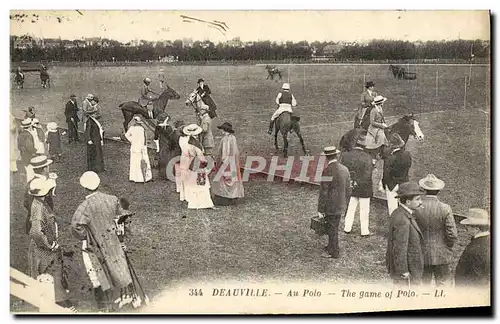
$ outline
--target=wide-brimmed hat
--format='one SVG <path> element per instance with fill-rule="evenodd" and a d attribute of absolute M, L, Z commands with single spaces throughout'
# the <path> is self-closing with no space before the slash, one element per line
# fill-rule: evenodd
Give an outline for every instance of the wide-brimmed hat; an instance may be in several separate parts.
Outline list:
<path fill-rule="evenodd" d="M 397 192 L 396 198 L 405 197 L 410 197 L 415 196 L 422 195 L 425 193 L 424 192 L 417 183 L 411 182 L 407 182 L 399 185 Z"/>
<path fill-rule="evenodd" d="M 373 103 L 376 105 L 384 103 L 386 100 L 387 102 L 387 98 L 384 97 L 380 95 L 379 95 L 375 97 Z"/>
<path fill-rule="evenodd" d="M 191 124 L 186 126 L 185 126 L 182 131 L 185 135 L 192 136 L 200 134 L 203 130 L 199 125 L 195 124 Z"/>
<path fill-rule="evenodd" d="M 56 183 L 54 179 L 48 179 L 45 177 L 34 178 L 30 183 L 28 193 L 33 196 L 40 197 L 46 196 L 52 188 L 53 189 L 56 185 Z"/>
<path fill-rule="evenodd" d="M 197 83 L 204 82 L 204 79 L 200 78 L 197 80 Z"/>
<path fill-rule="evenodd" d="M 288 83 L 283 83 L 282 88 L 284 90 L 290 90 L 290 84 Z"/>
<path fill-rule="evenodd" d="M 100 179 L 96 172 L 90 171 L 86 171 L 86 172 L 82 174 L 79 181 L 81 186 L 89 190 L 95 190 L 99 187 L 100 181 Z"/>
<path fill-rule="evenodd" d="M 234 131 L 232 127 L 232 124 L 228 122 L 225 122 L 221 125 L 216 127 L 219 129 L 220 129 L 229 133 L 234 133 Z"/>
<path fill-rule="evenodd" d="M 388 140 L 389 147 L 393 148 L 392 149 L 404 147 L 405 143 L 399 134 L 395 133 L 392 133 Z"/>
<path fill-rule="evenodd" d="M 369 81 L 367 82 L 366 83 L 365 87 L 368 88 L 376 85 L 375 84 L 373 81 Z"/>
<path fill-rule="evenodd" d="M 77 98 L 76 95 L 72 94 L 71 94 L 69 98 Z"/>
<path fill-rule="evenodd" d="M 465 215 L 467 218 L 461 221 L 460 224 L 467 225 L 478 226 L 485 225 L 489 225 L 490 223 L 490 218 L 489 213 L 485 210 L 478 208 L 471 208 Z"/>
<path fill-rule="evenodd" d="M 32 124 L 32 120 L 31 118 L 27 118 L 22 121 L 21 122 L 21 127 L 24 128 L 29 128 Z"/>
<path fill-rule="evenodd" d="M 94 97 L 94 95 L 89 93 L 86 97 L 86 99 L 93 99 Z"/>
<path fill-rule="evenodd" d="M 443 181 L 438 178 L 433 174 L 429 174 L 424 178 L 419 180 L 419 184 L 423 189 L 428 190 L 441 190 L 443 189 L 445 185 L 444 181 Z"/>
<path fill-rule="evenodd" d="M 55 122 L 49 122 L 47 125 L 47 130 L 50 132 L 56 132 L 58 127 L 57 123 Z"/>
<path fill-rule="evenodd" d="M 327 156 L 335 155 L 336 154 L 340 153 L 340 149 L 339 151 L 335 146 L 328 146 L 330 147 L 325 147 L 323 151 L 322 155 Z"/>
<path fill-rule="evenodd" d="M 358 137 L 357 142 L 356 140 L 356 145 L 358 145 L 365 146 L 366 136 L 367 135 L 361 134 Z"/>
<path fill-rule="evenodd" d="M 30 164 L 33 169 L 37 169 L 45 167 L 53 163 L 53 160 L 47 158 L 47 156 L 43 155 L 33 157 L 30 161 Z"/>

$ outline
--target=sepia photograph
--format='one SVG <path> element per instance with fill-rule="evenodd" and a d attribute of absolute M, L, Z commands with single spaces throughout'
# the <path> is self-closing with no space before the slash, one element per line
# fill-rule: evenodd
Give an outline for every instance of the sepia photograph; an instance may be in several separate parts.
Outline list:
<path fill-rule="evenodd" d="M 481 307 L 481 312 L 491 312 L 491 218 L 492 76 L 491 11 L 485 10 L 169 10 L 9 9 L 9 50 L 10 190 L 9 195 L 10 314 L 74 314 L 343 314 Z"/>

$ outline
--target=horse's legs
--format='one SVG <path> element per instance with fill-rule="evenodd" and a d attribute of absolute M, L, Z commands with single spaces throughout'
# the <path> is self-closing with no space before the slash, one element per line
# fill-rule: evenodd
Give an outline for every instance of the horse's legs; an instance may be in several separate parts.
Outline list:
<path fill-rule="evenodd" d="M 132 114 L 122 109 L 122 113 L 124 118 L 124 120 L 123 124 L 125 132 L 127 132 L 128 128 L 128 126 L 132 118 Z"/>
<path fill-rule="evenodd" d="M 288 142 L 287 135 L 288 137 L 288 132 L 283 132 L 282 134 L 284 143 L 284 147 L 283 151 L 284 155 L 284 158 L 287 158 L 288 156 Z"/>
<path fill-rule="evenodd" d="M 275 149 L 278 150 L 279 150 L 278 143 L 277 138 L 278 140 L 278 136 L 279 130 L 278 125 L 275 124 L 275 130 L 274 139 Z"/>
<path fill-rule="evenodd" d="M 306 150 L 303 138 L 301 134 L 299 126 L 298 125 L 295 127 L 295 131 L 300 141 L 303 151 L 304 155 L 306 155 L 308 154 Z"/>

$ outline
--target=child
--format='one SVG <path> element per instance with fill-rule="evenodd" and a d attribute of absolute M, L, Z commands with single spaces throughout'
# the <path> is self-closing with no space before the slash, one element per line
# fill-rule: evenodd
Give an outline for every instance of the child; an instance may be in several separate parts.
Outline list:
<path fill-rule="evenodd" d="M 49 157 L 56 162 L 62 161 L 62 153 L 61 146 L 60 133 L 56 122 L 49 122 L 47 125 L 47 131 L 45 135 L 46 139 L 46 143 L 48 144 L 48 149 Z"/>

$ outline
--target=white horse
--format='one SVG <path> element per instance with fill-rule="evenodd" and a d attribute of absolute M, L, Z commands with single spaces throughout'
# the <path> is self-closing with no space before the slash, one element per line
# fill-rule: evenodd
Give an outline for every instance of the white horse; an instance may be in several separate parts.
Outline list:
<path fill-rule="evenodd" d="M 196 88 L 194 91 L 190 93 L 185 103 L 186 106 L 191 106 L 194 110 L 198 118 L 199 116 L 200 118 L 200 112 L 203 108 L 203 110 L 208 110 L 209 106 L 204 103 L 201 97 L 197 91 L 196 92 Z"/>

